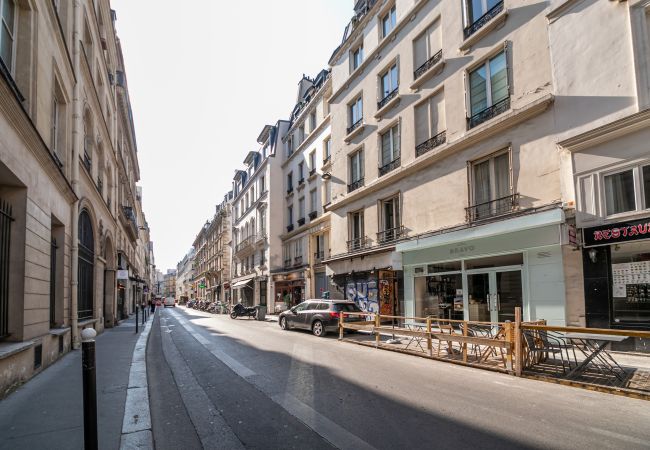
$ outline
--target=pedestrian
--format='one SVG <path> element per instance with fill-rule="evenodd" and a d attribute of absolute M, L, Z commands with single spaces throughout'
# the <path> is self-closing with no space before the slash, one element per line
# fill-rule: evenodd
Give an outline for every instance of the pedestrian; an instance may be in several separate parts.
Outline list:
<path fill-rule="evenodd" d="M 156 300 L 153 298 L 151 298 L 150 301 L 150 308 L 151 314 L 154 314 L 155 312 L 155 304 Z"/>

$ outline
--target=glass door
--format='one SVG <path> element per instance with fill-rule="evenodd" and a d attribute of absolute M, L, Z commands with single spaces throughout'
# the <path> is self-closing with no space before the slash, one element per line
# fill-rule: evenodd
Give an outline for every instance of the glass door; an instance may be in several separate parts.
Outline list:
<path fill-rule="evenodd" d="M 491 321 L 490 311 L 491 311 L 490 303 L 491 293 L 490 272 L 482 273 L 468 273 L 467 277 L 468 301 L 468 313 L 470 321 L 474 321 L 487 322 Z"/>
<path fill-rule="evenodd" d="M 494 309 L 496 313 L 496 318 L 499 322 L 503 322 L 507 320 L 514 322 L 515 318 L 515 307 L 522 307 L 523 303 L 522 281 L 521 270 L 514 270 L 510 271 L 496 271 L 496 292 Z"/>
<path fill-rule="evenodd" d="M 467 279 L 469 320 L 484 322 L 502 322 L 509 320 L 514 322 L 515 308 L 523 305 L 523 295 L 521 269 L 514 270 L 493 270 L 476 273 L 467 273 Z"/>

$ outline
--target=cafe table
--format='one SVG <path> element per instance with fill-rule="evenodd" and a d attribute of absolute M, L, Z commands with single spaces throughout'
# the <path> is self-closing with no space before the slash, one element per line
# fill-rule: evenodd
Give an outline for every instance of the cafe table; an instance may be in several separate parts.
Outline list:
<path fill-rule="evenodd" d="M 571 332 L 564 335 L 566 339 L 581 344 L 578 348 L 584 355 L 586 359 L 576 364 L 578 365 L 567 374 L 568 379 L 575 378 L 586 371 L 591 366 L 597 368 L 602 375 L 612 374 L 621 381 L 625 381 L 625 370 L 621 367 L 607 350 L 607 348 L 613 342 L 621 342 L 627 338 L 627 336 L 589 333 L 573 333 Z"/>

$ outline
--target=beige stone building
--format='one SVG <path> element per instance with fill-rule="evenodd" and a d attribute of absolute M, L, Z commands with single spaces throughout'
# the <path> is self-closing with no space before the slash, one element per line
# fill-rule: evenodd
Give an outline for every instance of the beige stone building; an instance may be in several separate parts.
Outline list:
<path fill-rule="evenodd" d="M 185 303 L 194 297 L 194 262 L 195 252 L 192 246 L 189 251 L 177 265 L 176 290 L 176 299 L 181 303 Z"/>
<path fill-rule="evenodd" d="M 147 279 L 152 267 L 148 252 L 148 231 L 141 204 L 142 193 L 135 187 L 139 177 L 135 137 L 120 43 L 113 28 L 116 17 L 108 1 L 53 2 L 49 1 L 19 2 L 3 0 L 0 49 L 0 224 L 2 228 L 0 272 L 0 394 L 46 367 L 78 343 L 80 329 L 89 326 L 102 330 L 133 310 L 135 303 L 143 298 Z"/>
<path fill-rule="evenodd" d="M 274 286 L 275 312 L 291 307 L 308 298 L 320 298 L 330 289 L 323 261 L 329 254 L 329 213 L 323 213 L 323 205 L 329 203 L 330 191 L 330 181 L 327 172 L 331 162 L 330 119 L 328 97 L 331 92 L 330 72 L 324 69 L 313 79 L 303 76 L 298 85 L 297 101 L 291 115 L 290 126 L 285 136 L 281 177 L 285 180 L 284 200 L 285 227 L 282 231 L 282 257 L 281 264 L 272 268 Z"/>

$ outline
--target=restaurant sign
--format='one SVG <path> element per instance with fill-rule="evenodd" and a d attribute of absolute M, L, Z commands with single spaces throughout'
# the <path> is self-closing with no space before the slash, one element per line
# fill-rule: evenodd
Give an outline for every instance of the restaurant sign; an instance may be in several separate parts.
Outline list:
<path fill-rule="evenodd" d="M 588 247 L 628 242 L 645 239 L 650 239 L 650 218 L 638 220 L 633 220 L 583 229 L 583 238 L 584 246 Z"/>

